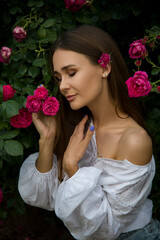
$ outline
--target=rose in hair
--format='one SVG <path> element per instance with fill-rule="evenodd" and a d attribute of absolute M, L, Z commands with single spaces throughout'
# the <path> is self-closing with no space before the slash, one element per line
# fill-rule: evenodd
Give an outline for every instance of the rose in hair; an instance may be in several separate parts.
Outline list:
<path fill-rule="evenodd" d="M 130 43 L 129 54 L 130 58 L 134 59 L 139 58 L 143 58 L 147 56 L 148 55 L 145 45 L 144 41 L 141 39 L 139 40 L 134 41 L 131 45 Z"/>
<path fill-rule="evenodd" d="M 0 55 L 0 61 L 3 63 L 9 63 L 12 50 L 13 49 L 4 46 L 1 48 Z"/>
<path fill-rule="evenodd" d="M 23 41 L 26 37 L 27 36 L 27 32 L 21 27 L 18 27 L 18 26 L 14 28 L 13 33 L 14 39 L 19 42 Z"/>
<path fill-rule="evenodd" d="M 100 58 L 99 60 L 98 58 L 98 63 L 104 68 L 106 68 L 107 65 L 110 61 L 110 55 L 106 54 L 108 53 L 103 53 Z"/>
<path fill-rule="evenodd" d="M 64 0 L 66 8 L 70 10 L 71 12 L 75 12 L 82 8 L 83 4 L 84 6 L 85 0 Z"/>
<path fill-rule="evenodd" d="M 60 105 L 58 100 L 54 97 L 49 97 L 43 102 L 42 106 L 42 110 L 45 115 L 53 116 L 57 114 L 55 113 L 57 113 L 59 109 L 59 105 Z"/>
<path fill-rule="evenodd" d="M 44 101 L 47 97 L 48 99 L 48 90 L 44 87 L 38 87 L 34 92 L 34 96 L 38 98 L 36 99 L 42 100 L 40 101 Z"/>
<path fill-rule="evenodd" d="M 148 80 L 148 76 L 146 72 L 144 71 L 139 71 L 135 72 L 134 76 L 129 78 L 126 82 L 128 89 L 129 98 L 130 97 L 139 97 L 143 96 L 148 95 L 149 91 L 150 92 L 152 87 L 151 86 L 150 82 Z"/>
<path fill-rule="evenodd" d="M 32 121 L 32 114 L 27 110 L 29 109 L 23 108 L 21 109 L 19 109 L 19 114 L 12 117 L 11 116 L 10 122 L 13 127 L 18 128 L 25 128 L 31 125 Z"/>
<path fill-rule="evenodd" d="M 3 88 L 3 101 L 6 101 L 10 99 L 14 96 L 14 94 L 16 91 L 9 85 L 4 85 Z"/>
<path fill-rule="evenodd" d="M 30 95 L 27 97 L 26 106 L 29 112 L 37 113 L 37 112 L 41 110 L 42 104 L 40 99 L 38 99 L 35 95 L 31 96 L 33 95 Z"/>

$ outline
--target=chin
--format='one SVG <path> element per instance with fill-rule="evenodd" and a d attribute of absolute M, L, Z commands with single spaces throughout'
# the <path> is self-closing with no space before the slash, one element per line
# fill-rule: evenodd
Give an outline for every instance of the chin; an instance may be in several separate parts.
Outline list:
<path fill-rule="evenodd" d="M 87 105 L 82 105 L 78 104 L 70 103 L 70 108 L 73 110 L 78 110 L 86 106 Z"/>

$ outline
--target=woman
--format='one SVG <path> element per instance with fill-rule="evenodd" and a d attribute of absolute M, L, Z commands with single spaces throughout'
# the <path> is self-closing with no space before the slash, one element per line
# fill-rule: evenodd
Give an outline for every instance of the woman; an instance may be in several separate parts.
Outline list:
<path fill-rule="evenodd" d="M 62 220 L 74 238 L 80 240 L 145 239 L 160 239 L 159 222 L 152 220 L 152 201 L 147 198 L 150 192 L 153 178 L 155 173 L 155 164 L 152 152 L 152 141 L 146 130 L 135 100 L 128 97 L 127 87 L 125 82 L 129 76 L 125 63 L 115 43 L 107 33 L 100 29 L 93 26 L 83 25 L 75 29 L 65 32 L 53 45 L 51 53 L 51 66 L 54 77 L 59 87 L 58 98 L 60 102 L 60 109 L 57 115 L 53 117 L 46 117 L 41 113 L 33 113 L 33 122 L 40 135 L 39 146 L 39 153 L 32 154 L 26 159 L 21 168 L 18 187 L 22 197 L 27 204 L 55 211 L 56 215 Z"/>

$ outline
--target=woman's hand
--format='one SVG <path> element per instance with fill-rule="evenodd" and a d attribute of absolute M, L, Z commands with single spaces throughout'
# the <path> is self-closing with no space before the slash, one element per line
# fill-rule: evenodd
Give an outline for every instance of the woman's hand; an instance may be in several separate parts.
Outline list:
<path fill-rule="evenodd" d="M 49 116 L 43 115 L 45 114 L 41 111 L 37 113 L 32 113 L 32 120 L 36 128 L 40 135 L 40 140 L 52 139 L 54 140 L 56 132 L 56 127 L 57 125 L 56 120 L 56 116 Z"/>
<path fill-rule="evenodd" d="M 63 158 L 63 168 L 68 175 L 70 177 L 75 174 L 75 173 L 78 169 L 78 163 L 79 161 L 83 156 L 87 148 L 92 136 L 94 131 L 94 127 L 92 125 L 87 131 L 85 135 L 84 132 L 85 124 L 88 118 L 88 116 L 86 115 L 75 128 L 73 135 L 71 137 Z"/>

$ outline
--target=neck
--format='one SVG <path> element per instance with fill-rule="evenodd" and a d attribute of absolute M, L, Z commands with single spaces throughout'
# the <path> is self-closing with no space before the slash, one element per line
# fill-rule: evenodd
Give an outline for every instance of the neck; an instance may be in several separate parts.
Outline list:
<path fill-rule="evenodd" d="M 115 105 L 112 100 L 110 100 L 108 95 L 106 94 L 101 94 L 97 99 L 88 106 L 92 114 L 93 118 L 93 122 L 95 129 L 106 128 L 111 128 L 115 126 L 115 124 L 121 120 L 123 121 L 123 119 L 119 117 L 118 116 L 116 112 Z M 118 111 L 118 114 L 122 117 L 124 118 L 127 117 L 127 114 L 123 114 L 122 112 Z"/>

